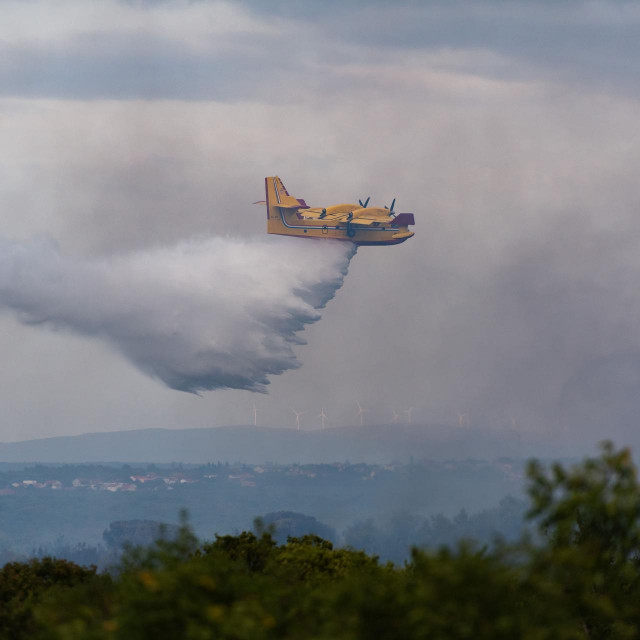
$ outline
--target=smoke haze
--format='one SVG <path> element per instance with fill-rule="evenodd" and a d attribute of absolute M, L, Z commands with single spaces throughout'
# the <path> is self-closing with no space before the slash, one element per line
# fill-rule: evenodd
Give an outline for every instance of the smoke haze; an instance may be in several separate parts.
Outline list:
<path fill-rule="evenodd" d="M 269 239 L 246 241 L 215 237 L 182 242 L 178 245 L 94 260 L 64 257 L 53 242 L 45 238 L 22 243 L 0 238 L 0 307 L 16 312 L 21 322 L 32 325 L 42 325 L 102 339 L 114 347 L 139 368 L 174 389 L 191 392 L 224 388 L 264 391 L 269 377 L 299 366 L 291 346 L 304 343 L 297 333 L 320 318 L 319 311 L 340 287 L 356 248 L 348 242 L 306 242 L 294 239 Z"/>

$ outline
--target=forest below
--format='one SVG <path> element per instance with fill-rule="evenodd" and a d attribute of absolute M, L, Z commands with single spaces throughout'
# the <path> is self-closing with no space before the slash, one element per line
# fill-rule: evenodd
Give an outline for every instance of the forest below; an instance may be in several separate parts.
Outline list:
<path fill-rule="evenodd" d="M 512 542 L 496 540 L 489 546 L 468 541 L 431 550 L 414 548 L 407 563 L 393 564 L 354 548 L 337 548 L 329 541 L 313 535 L 290 537 L 281 545 L 273 536 L 268 523 L 257 521 L 253 532 L 219 536 L 209 541 L 199 541 L 186 522 L 147 547 L 130 547 L 109 573 L 52 558 L 9 563 L 0 570 L 0 637 L 72 640 L 81 638 L 118 639 L 184 638 L 189 639 L 333 638 L 340 640 L 379 638 L 430 639 L 513 639 L 638 638 L 640 628 L 640 488 L 630 452 L 605 443 L 600 456 L 569 467 L 558 463 L 548 467 L 534 461 L 527 466 L 527 521 L 531 532 Z"/>

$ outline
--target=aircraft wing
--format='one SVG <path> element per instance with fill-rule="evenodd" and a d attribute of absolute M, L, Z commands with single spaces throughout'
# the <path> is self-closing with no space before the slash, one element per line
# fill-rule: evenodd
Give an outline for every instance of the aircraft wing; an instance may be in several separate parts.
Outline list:
<path fill-rule="evenodd" d="M 396 219 L 389 215 L 389 210 L 380 208 L 358 209 L 356 205 L 344 204 L 326 208 L 307 208 L 303 215 L 308 218 L 326 221 L 335 224 L 345 224 L 350 223 L 351 225 L 363 227 L 379 226 L 390 227 L 396 226 Z"/>
<path fill-rule="evenodd" d="M 362 226 L 378 226 L 386 223 L 386 221 L 382 221 L 378 219 L 372 220 L 374 219 L 358 218 L 354 218 L 350 221 L 355 225 Z"/>
<path fill-rule="evenodd" d="M 390 225 L 394 218 L 387 216 L 359 216 L 353 218 L 352 221 L 354 224 L 370 226 L 385 225 Z"/>
<path fill-rule="evenodd" d="M 387 213 L 369 212 L 364 212 L 360 215 L 356 210 L 351 217 L 347 214 L 339 214 L 332 218 L 337 222 L 351 223 L 360 226 L 371 226 L 390 225 L 393 220 Z M 329 215 L 325 216 L 329 219 Z"/>

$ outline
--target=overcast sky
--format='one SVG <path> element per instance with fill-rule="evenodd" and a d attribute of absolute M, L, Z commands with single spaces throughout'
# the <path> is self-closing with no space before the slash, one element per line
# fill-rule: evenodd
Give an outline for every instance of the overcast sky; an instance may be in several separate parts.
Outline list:
<path fill-rule="evenodd" d="M 231 237 L 251 244 L 265 234 L 265 210 L 250 203 L 263 197 L 264 176 L 280 175 L 290 192 L 313 205 L 352 202 L 369 195 L 378 206 L 397 198 L 397 210 L 416 213 L 416 237 L 397 247 L 359 249 L 343 286 L 316 322 L 302 332 L 307 345 L 293 348 L 300 367 L 271 377 L 267 395 L 237 390 L 205 391 L 201 397 L 170 389 L 100 337 L 80 335 L 70 327 L 33 326 L 9 309 L 0 318 L 2 413 L 0 440 L 147 427 L 192 427 L 251 423 L 255 403 L 261 425 L 294 426 L 292 407 L 303 412 L 302 427 L 317 428 L 322 407 L 333 426 L 356 423 L 357 399 L 367 410 L 367 422 L 390 422 L 392 412 L 414 407 L 413 421 L 459 424 L 458 413 L 477 426 L 519 425 L 524 431 L 559 432 L 581 444 L 610 436 L 621 442 L 634 440 L 640 411 L 640 215 L 640 94 L 640 5 L 626 2 L 94 2 L 0 2 L 0 206 L 3 238 L 27 245 L 44 236 L 74 265 L 167 250 L 193 238 Z M 315 256 L 310 254 L 289 268 L 313 273 Z"/>

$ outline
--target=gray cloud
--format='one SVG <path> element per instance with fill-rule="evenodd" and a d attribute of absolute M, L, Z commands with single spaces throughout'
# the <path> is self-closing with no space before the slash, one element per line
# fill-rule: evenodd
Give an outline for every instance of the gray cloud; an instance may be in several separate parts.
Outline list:
<path fill-rule="evenodd" d="M 171 39 L 147 33 L 131 34 L 96 32 L 75 37 L 65 42 L 34 47 L 5 44 L 0 47 L 3 63 L 0 67 L 0 95 L 38 98 L 93 99 L 121 99 L 240 100 L 256 95 L 256 87 L 262 88 L 267 75 L 278 85 L 284 78 L 283 69 L 273 72 L 270 68 L 275 60 L 265 59 L 262 51 L 251 52 L 257 37 L 262 41 L 265 50 L 272 41 L 258 36 L 238 35 L 233 48 L 247 46 L 242 54 L 232 51 L 199 52 Z"/>
<path fill-rule="evenodd" d="M 9 32 L 0 47 L 0 94 L 5 96 L 78 99 L 160 99 L 237 101 L 251 99 L 278 102 L 317 87 L 340 89 L 340 77 L 346 72 L 352 85 L 366 87 L 366 81 L 348 72 L 352 65 L 403 65 L 403 58 L 419 52 L 430 55 L 424 62 L 433 70 L 455 71 L 507 80 L 549 80 L 559 83 L 585 84 L 636 95 L 640 71 L 635 61 L 640 55 L 640 11 L 632 3 L 600 2 L 578 3 L 478 2 L 446 3 L 441 1 L 422 3 L 332 3 L 331 8 L 315 3 L 150 3 L 146 4 L 106 2 L 94 18 L 87 11 L 69 13 L 69 23 L 43 37 L 23 38 Z M 62 6 L 71 11 L 76 5 L 71 0 Z"/>
<path fill-rule="evenodd" d="M 271 240 L 244 241 L 214 238 L 182 243 L 175 247 L 86 262 L 61 256 L 51 241 L 34 241 L 21 244 L 0 239 L 0 307 L 16 312 L 21 322 L 32 325 L 44 325 L 106 340 L 141 369 L 174 389 L 192 392 L 224 388 L 264 391 L 268 377 L 299 366 L 291 345 L 304 343 L 296 334 L 320 317 L 319 311 L 340 287 L 354 251 L 353 245 L 337 242 L 311 243 Z M 302 268 L 309 259 L 314 268 Z"/>

